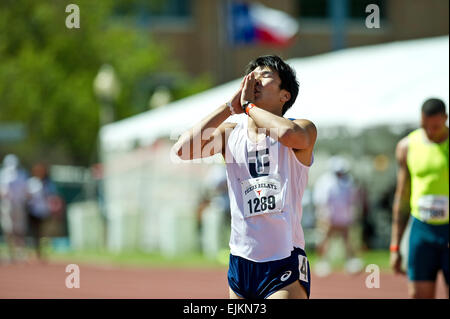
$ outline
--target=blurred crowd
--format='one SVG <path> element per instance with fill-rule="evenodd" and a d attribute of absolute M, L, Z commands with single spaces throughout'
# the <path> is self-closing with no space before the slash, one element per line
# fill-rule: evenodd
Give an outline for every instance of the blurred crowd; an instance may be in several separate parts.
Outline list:
<path fill-rule="evenodd" d="M 45 257 L 41 249 L 41 240 L 43 236 L 43 227 L 46 221 L 53 215 L 57 215 L 62 213 L 64 204 L 62 199 L 58 194 L 55 186 L 49 176 L 48 167 L 43 163 L 35 163 L 29 172 L 22 166 L 18 157 L 13 154 L 8 154 L 4 158 L 0 167 L 0 221 L 2 237 L 7 244 L 8 256 L 8 261 L 12 263 L 28 262 L 33 259 L 44 261 Z M 31 254 L 29 251 L 30 246 L 33 248 Z"/>
<path fill-rule="evenodd" d="M 321 236 L 316 249 L 319 260 L 316 266 L 316 274 L 320 276 L 328 275 L 331 271 L 330 263 L 327 261 L 326 256 L 330 241 L 336 236 L 342 238 L 345 246 L 346 271 L 350 273 L 355 273 L 361 271 L 363 266 L 362 261 L 356 257 L 355 246 L 350 235 L 351 228 L 355 222 L 360 220 L 357 215 L 362 210 L 366 207 L 367 199 L 362 189 L 359 189 L 350 172 L 350 163 L 344 158 L 340 156 L 332 156 L 328 161 L 328 170 L 321 175 L 314 186 L 313 200 L 315 208 L 316 226 L 316 232 Z"/>

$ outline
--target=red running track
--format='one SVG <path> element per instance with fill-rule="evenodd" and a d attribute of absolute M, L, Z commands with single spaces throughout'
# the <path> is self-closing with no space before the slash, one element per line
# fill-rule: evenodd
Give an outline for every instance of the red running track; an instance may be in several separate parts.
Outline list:
<path fill-rule="evenodd" d="M 66 298 L 75 298 L 126 299 L 130 298 L 171 299 L 215 299 L 228 298 L 228 289 L 226 277 L 227 268 L 209 269 L 161 268 L 125 268 L 79 264 L 80 272 L 80 288 L 69 289 L 65 285 L 66 277 L 70 274 L 65 272 L 67 264 L 51 262 L 47 264 L 34 263 L 23 265 L 0 265 L 0 298 L 22 299 L 47 298 L 57 299 Z M 408 298 L 407 291 L 407 279 L 403 276 L 398 276 L 388 273 L 382 273 L 380 277 L 380 288 L 366 288 L 365 283 L 366 278 L 369 274 L 364 272 L 353 276 L 341 273 L 334 273 L 322 279 L 312 275 L 312 282 L 311 299 L 391 299 Z M 442 276 L 439 276 L 437 298 L 447 298 Z"/>

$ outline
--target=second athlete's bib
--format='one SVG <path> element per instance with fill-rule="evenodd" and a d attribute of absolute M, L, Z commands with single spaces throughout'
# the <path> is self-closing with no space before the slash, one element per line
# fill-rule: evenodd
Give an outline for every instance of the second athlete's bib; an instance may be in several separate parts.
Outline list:
<path fill-rule="evenodd" d="M 437 221 L 444 220 L 448 219 L 449 215 L 449 202 L 447 196 L 426 195 L 419 198 L 418 203 L 418 212 L 419 216 L 422 221 Z"/>

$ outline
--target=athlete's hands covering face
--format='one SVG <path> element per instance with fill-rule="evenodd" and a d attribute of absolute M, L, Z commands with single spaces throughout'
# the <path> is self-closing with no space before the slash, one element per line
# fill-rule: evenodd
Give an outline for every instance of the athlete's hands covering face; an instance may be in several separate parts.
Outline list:
<path fill-rule="evenodd" d="M 235 114 L 238 114 L 243 113 L 241 102 L 241 98 L 242 92 L 244 86 L 245 78 L 246 78 L 245 76 L 241 82 L 239 89 L 234 95 L 230 101 Z"/>
<path fill-rule="evenodd" d="M 250 72 L 244 79 L 244 82 L 240 101 L 242 106 L 246 101 L 254 102 L 255 94 L 255 89 L 256 81 L 254 72 Z"/>

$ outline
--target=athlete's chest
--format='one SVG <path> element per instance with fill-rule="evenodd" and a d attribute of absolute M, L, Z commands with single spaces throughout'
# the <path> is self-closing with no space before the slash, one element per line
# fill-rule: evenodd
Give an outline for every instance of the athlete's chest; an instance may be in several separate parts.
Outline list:
<path fill-rule="evenodd" d="M 284 146 L 269 136 L 266 137 L 260 140 L 256 143 L 252 141 L 246 136 L 243 134 L 246 132 L 239 132 L 229 143 L 229 149 L 234 161 L 239 164 L 239 167 L 243 170 L 247 171 L 248 175 L 254 178 L 258 177 L 267 176 L 273 174 L 280 174 L 285 169 L 287 169 L 287 165 Z"/>
<path fill-rule="evenodd" d="M 411 175 L 421 178 L 422 177 L 426 177 L 432 175 L 440 175 L 448 173 L 448 144 L 446 148 L 441 146 L 435 145 L 429 145 L 415 148 L 411 148 L 408 152 L 408 165 Z"/>

